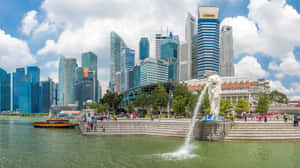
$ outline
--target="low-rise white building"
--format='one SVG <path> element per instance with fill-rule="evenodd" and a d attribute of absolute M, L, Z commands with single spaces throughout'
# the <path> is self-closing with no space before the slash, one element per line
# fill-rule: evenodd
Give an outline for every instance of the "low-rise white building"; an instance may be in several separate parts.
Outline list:
<path fill-rule="evenodd" d="M 244 99 L 248 101 L 252 105 L 256 99 L 257 101 L 257 97 L 259 93 L 263 93 L 264 92 L 269 93 L 270 89 L 269 83 L 270 82 L 263 79 L 253 80 L 249 78 L 245 77 L 221 77 L 222 81 L 222 94 L 221 92 L 222 99 L 226 100 L 230 100 L 231 103 L 234 104 L 240 99 Z M 205 85 L 207 83 L 207 79 L 195 79 L 191 80 L 182 82 L 187 84 L 189 90 L 195 92 L 198 90 L 202 90 L 202 89 Z"/>

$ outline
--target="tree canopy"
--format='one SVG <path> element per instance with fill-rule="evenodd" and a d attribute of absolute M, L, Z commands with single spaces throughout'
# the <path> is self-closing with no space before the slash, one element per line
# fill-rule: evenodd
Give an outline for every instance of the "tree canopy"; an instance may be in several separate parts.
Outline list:
<path fill-rule="evenodd" d="M 108 110 L 113 110 L 115 112 L 119 107 L 122 101 L 123 97 L 123 95 L 116 92 L 107 91 L 102 100 L 100 101 L 110 109 Z"/>
<path fill-rule="evenodd" d="M 288 99 L 287 95 L 286 95 L 283 93 L 276 90 L 275 90 L 270 93 L 269 98 L 270 102 L 274 103 L 287 104 L 288 104 L 289 99 Z"/>
<path fill-rule="evenodd" d="M 258 97 L 258 101 L 256 107 L 255 112 L 262 113 L 267 113 L 268 111 L 269 106 L 269 102 L 268 95 L 265 93 L 260 93 Z"/>
<path fill-rule="evenodd" d="M 249 105 L 248 101 L 247 101 L 243 99 L 239 99 L 235 107 L 235 112 L 240 113 L 244 112 L 248 112 L 249 110 Z"/>
<path fill-rule="evenodd" d="M 232 106 L 229 100 L 224 100 L 222 99 L 220 103 L 220 112 L 225 113 L 231 112 L 230 111 L 232 107 Z"/>
<path fill-rule="evenodd" d="M 169 95 L 166 89 L 163 85 L 164 84 L 158 84 L 158 85 L 151 93 L 151 101 L 154 109 L 155 108 L 159 108 L 159 109 L 161 113 L 162 108 L 167 106 L 169 99 Z"/>

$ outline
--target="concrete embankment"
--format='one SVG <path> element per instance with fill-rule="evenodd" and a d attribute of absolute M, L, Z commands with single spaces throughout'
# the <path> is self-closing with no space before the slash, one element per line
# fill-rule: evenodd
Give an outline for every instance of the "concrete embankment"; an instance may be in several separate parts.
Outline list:
<path fill-rule="evenodd" d="M 254 141 L 300 141 L 300 127 L 294 127 L 290 120 L 287 124 L 283 121 L 271 121 L 267 123 L 255 121 L 250 121 L 246 122 L 242 121 L 229 122 L 231 121 L 223 122 L 203 122 L 197 121 L 194 129 L 193 136 L 195 140 L 210 141 L 245 141 L 249 142 Z M 179 137 L 184 138 L 187 134 L 191 123 L 191 119 L 165 119 L 150 121 L 152 120 L 141 119 L 133 120 L 103 121 L 103 128 L 99 128 L 102 123 L 98 122 L 98 127 L 95 131 L 87 132 L 86 133 L 87 127 L 86 123 L 81 122 L 80 127 L 83 135 L 147 135 L 160 136 Z"/>
<path fill-rule="evenodd" d="M 167 120 L 128 120 L 106 121 L 103 122 L 103 128 L 99 127 L 102 125 L 101 124 L 98 120 L 98 126 L 95 131 L 87 132 L 87 127 L 86 123 L 81 122 L 80 126 L 81 130 L 84 135 L 149 135 L 160 136 L 181 137 L 185 137 L 188 132 L 191 122 L 191 120 L 169 120 L 165 119 Z"/>
<path fill-rule="evenodd" d="M 290 121 L 286 123 L 283 121 L 270 121 L 266 123 L 263 122 L 253 121 L 242 122 L 244 121 L 240 122 L 235 122 L 233 126 L 229 131 L 226 137 L 225 136 L 225 141 L 300 141 L 300 128 L 298 127 L 294 127 L 292 123 Z"/>
<path fill-rule="evenodd" d="M 103 128 L 100 127 L 101 123 L 98 121 L 98 126 L 95 131 L 87 132 L 87 124 L 82 122 L 81 121 L 80 127 L 83 135 L 147 135 L 158 136 L 179 137 L 184 138 L 187 134 L 191 124 L 191 119 L 163 119 L 159 120 L 153 120 L 155 121 L 147 120 L 129 120 L 107 121 L 103 121 Z M 218 141 L 223 140 L 226 134 L 227 130 L 229 130 L 231 126 L 231 122 L 206 123 L 200 122 L 198 121 L 196 124 L 193 135 L 193 137 L 197 140 Z"/>

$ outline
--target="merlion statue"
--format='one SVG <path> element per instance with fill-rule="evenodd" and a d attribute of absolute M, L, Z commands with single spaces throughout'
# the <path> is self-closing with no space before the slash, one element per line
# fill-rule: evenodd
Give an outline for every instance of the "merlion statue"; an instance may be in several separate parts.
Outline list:
<path fill-rule="evenodd" d="M 221 78 L 217 75 L 213 75 L 208 78 L 208 83 L 209 81 L 210 85 L 208 89 L 209 98 L 210 104 L 210 114 L 214 115 L 215 116 L 219 116 L 220 109 L 221 91 Z"/>

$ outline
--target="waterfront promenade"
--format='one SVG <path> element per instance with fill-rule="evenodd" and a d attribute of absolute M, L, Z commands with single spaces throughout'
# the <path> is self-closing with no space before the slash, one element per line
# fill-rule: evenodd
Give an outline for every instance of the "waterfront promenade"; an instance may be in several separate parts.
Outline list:
<path fill-rule="evenodd" d="M 184 138 L 187 134 L 191 123 L 191 119 L 154 119 L 156 120 L 144 119 L 129 120 L 127 119 L 120 119 L 116 121 L 110 120 L 104 120 L 102 129 L 100 120 L 97 124 L 99 126 L 94 130 L 87 132 L 87 124 L 81 121 L 80 128 L 83 135 L 97 135 L 101 136 L 106 135 L 147 135 L 158 136 L 177 137 Z M 273 120 L 266 123 L 263 121 L 251 120 L 253 121 L 236 120 L 230 123 L 232 123 L 229 127 L 224 134 L 224 141 L 266 141 L 270 140 L 275 141 L 300 141 L 300 127 L 294 127 L 292 121 L 290 120 L 286 122 L 282 120 Z M 215 134 L 218 130 L 214 130 L 210 133 L 204 132 L 205 136 L 214 136 L 209 134 Z M 204 129 L 200 129 L 202 132 L 206 131 L 207 127 Z M 197 130 L 197 134 L 199 134 L 199 130 L 198 128 L 194 128 Z"/>
<path fill-rule="evenodd" d="M 83 135 L 147 135 L 160 136 L 181 137 L 185 137 L 188 132 L 191 123 L 191 119 L 156 119 L 152 120 L 148 119 L 137 119 L 133 120 L 123 119 L 119 119 L 115 121 L 111 120 L 103 120 L 103 127 L 101 127 L 101 123 L 99 120 L 97 123 L 97 128 L 87 133 L 87 122 L 80 122 L 80 128 Z"/>

